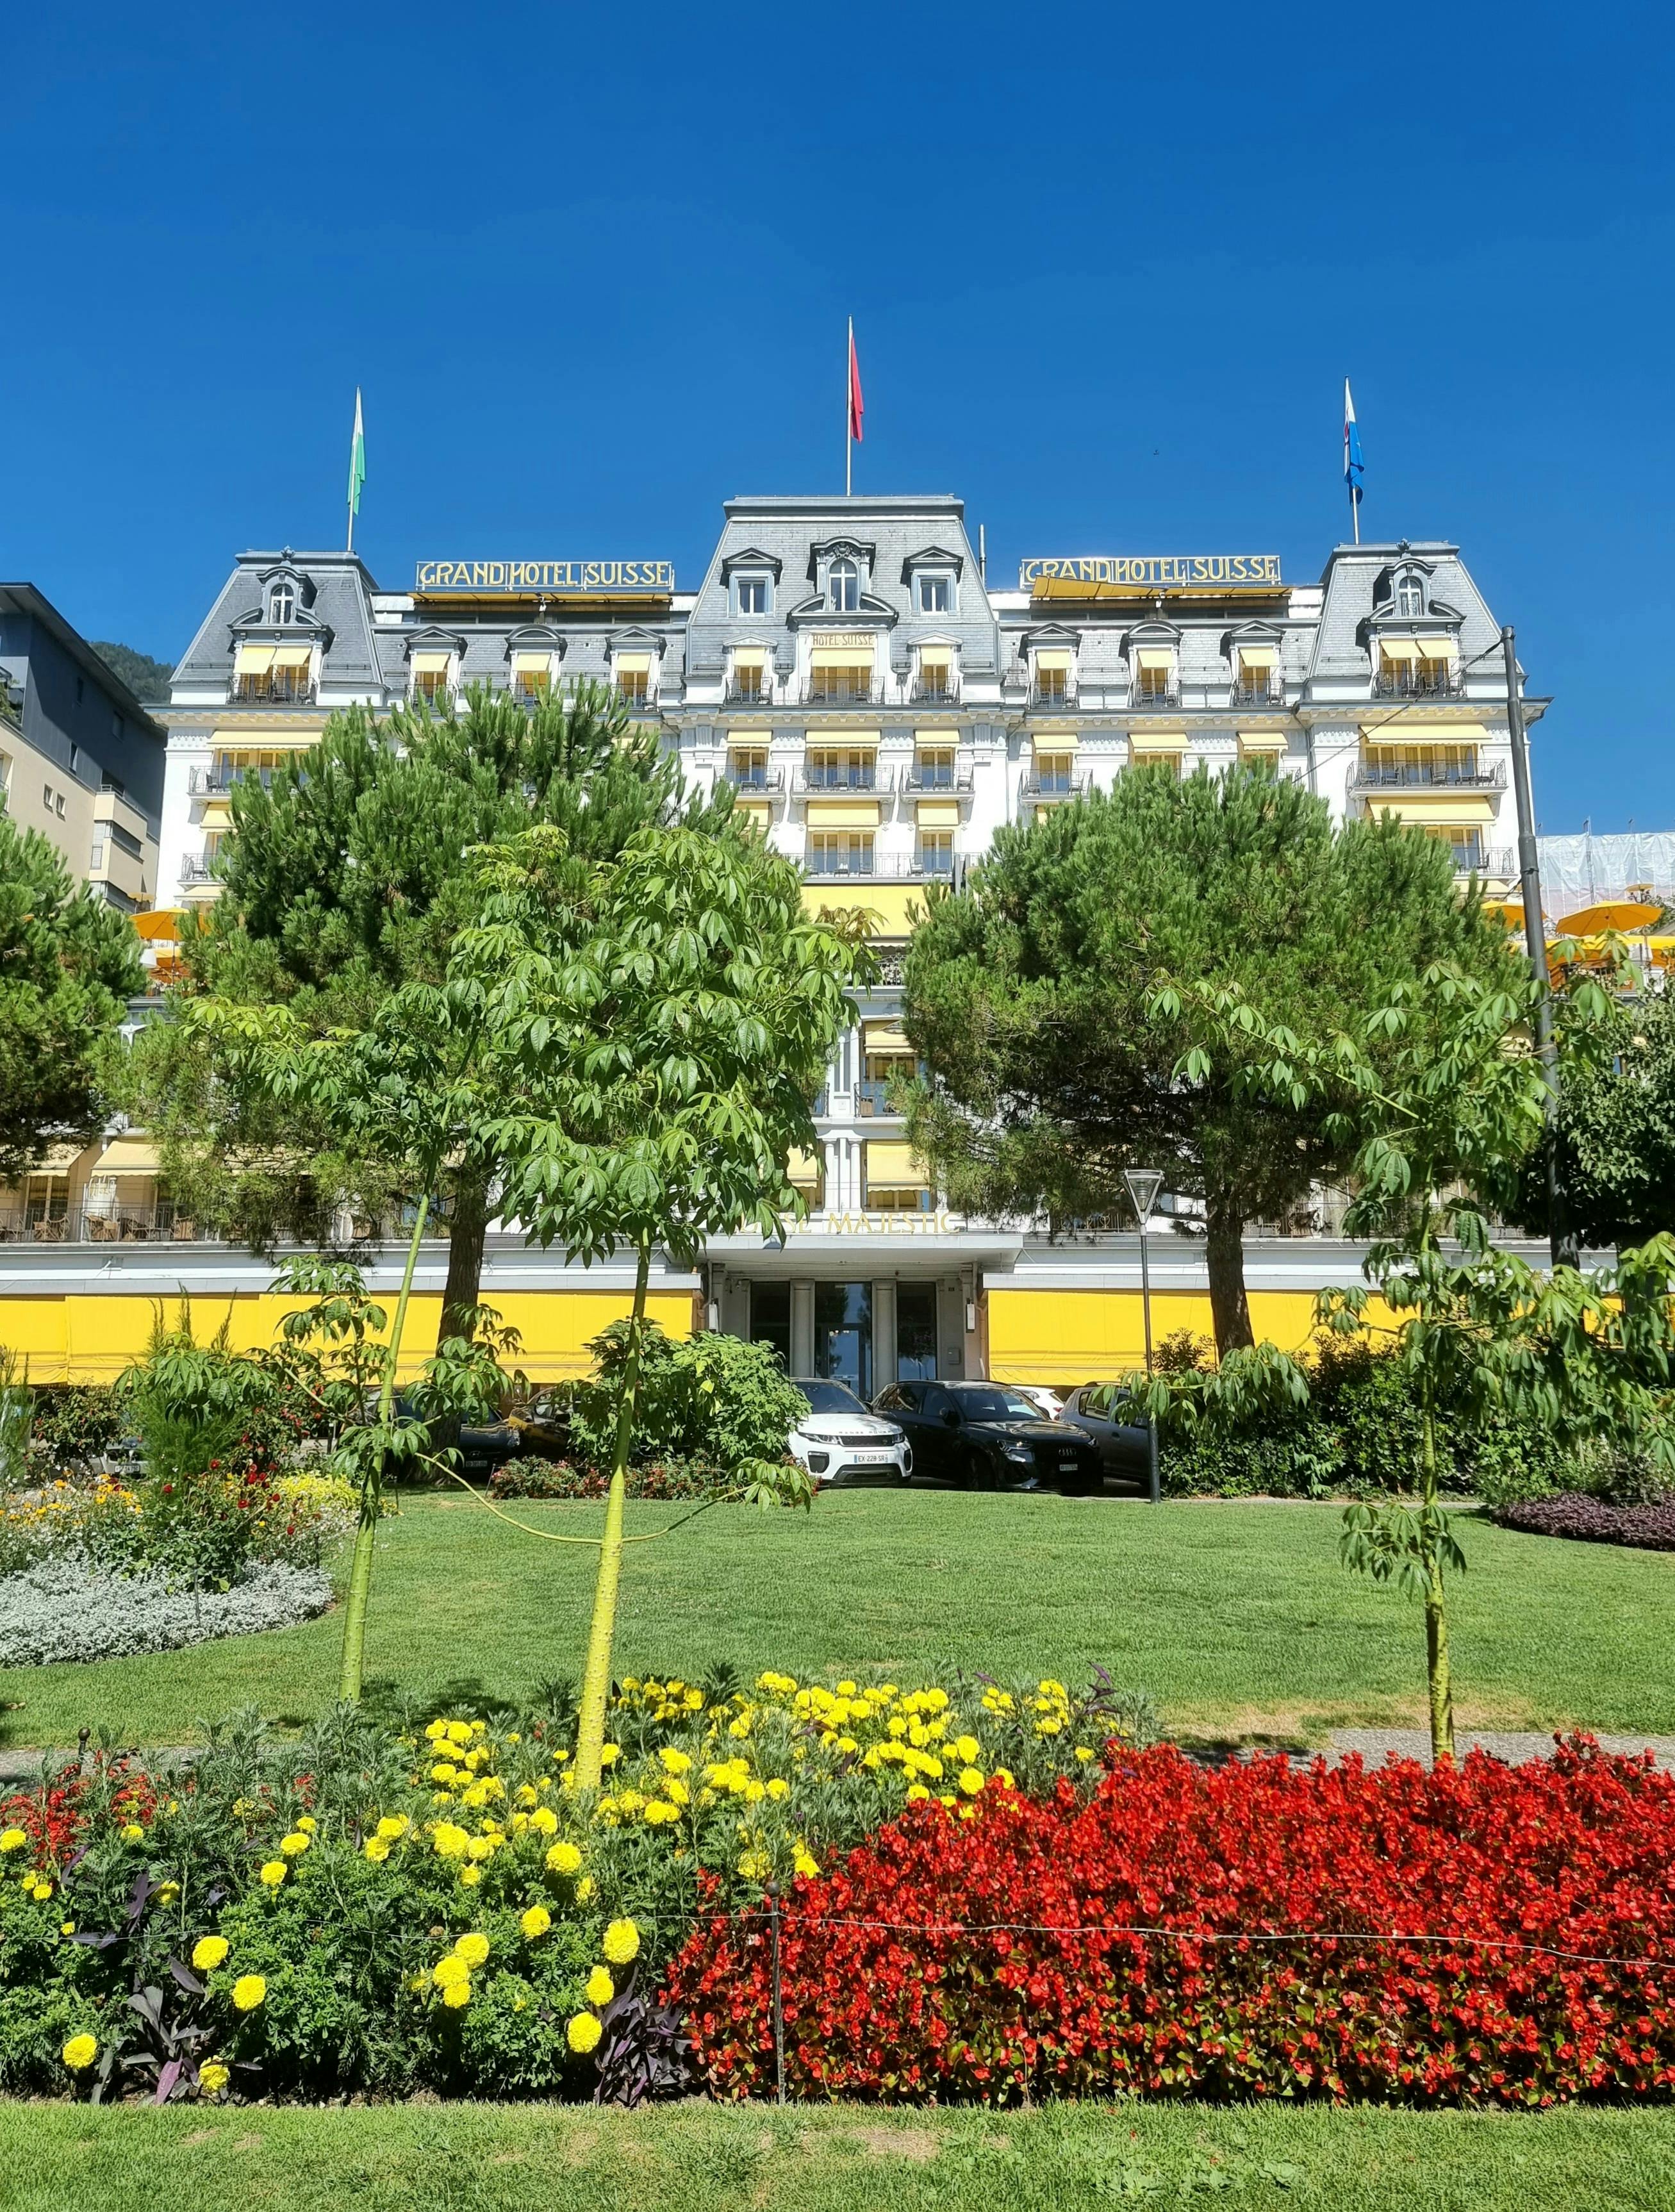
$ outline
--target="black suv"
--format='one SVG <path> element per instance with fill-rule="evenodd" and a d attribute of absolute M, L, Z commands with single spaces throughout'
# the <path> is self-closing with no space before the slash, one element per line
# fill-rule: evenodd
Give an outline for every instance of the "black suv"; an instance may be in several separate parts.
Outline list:
<path fill-rule="evenodd" d="M 969 1488 L 1052 1486 L 1074 1495 L 1097 1492 L 1103 1486 L 1099 1451 L 1085 1432 L 1047 1419 L 1030 1400 L 999 1383 L 901 1382 L 879 1395 L 874 1407 L 901 1426 L 913 1447 L 915 1474 Z"/>

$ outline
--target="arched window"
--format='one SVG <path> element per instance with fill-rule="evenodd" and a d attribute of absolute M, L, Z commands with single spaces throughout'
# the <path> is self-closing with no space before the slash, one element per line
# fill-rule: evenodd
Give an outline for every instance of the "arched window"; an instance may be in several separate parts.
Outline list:
<path fill-rule="evenodd" d="M 270 593 L 270 618 L 274 624 L 289 624 L 294 619 L 295 593 L 289 583 L 282 582 L 274 586 Z"/>
<path fill-rule="evenodd" d="M 1406 574 L 1400 579 L 1398 589 L 1398 614 L 1403 617 L 1420 617 L 1425 612 L 1423 585 L 1417 576 Z"/>
<path fill-rule="evenodd" d="M 828 573 L 828 595 L 829 606 L 834 612 L 854 612 L 858 610 L 859 581 L 858 567 L 847 558 L 832 562 Z"/>

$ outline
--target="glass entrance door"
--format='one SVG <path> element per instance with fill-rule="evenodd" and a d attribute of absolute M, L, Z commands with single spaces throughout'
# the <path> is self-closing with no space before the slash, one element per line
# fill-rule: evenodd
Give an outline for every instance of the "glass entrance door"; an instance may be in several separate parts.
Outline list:
<path fill-rule="evenodd" d="M 865 1402 L 872 1395 L 872 1301 L 871 1283 L 818 1282 L 815 1286 L 815 1371 L 818 1377 L 844 1381 Z"/>
<path fill-rule="evenodd" d="M 786 1373 L 791 1372 L 791 1287 L 786 1282 L 755 1281 L 750 1285 L 750 1340 L 770 1344 L 778 1354 Z"/>
<path fill-rule="evenodd" d="M 937 1291 L 934 1283 L 897 1282 L 895 1291 L 896 1314 L 896 1373 L 899 1381 L 933 1379 L 937 1372 Z"/>

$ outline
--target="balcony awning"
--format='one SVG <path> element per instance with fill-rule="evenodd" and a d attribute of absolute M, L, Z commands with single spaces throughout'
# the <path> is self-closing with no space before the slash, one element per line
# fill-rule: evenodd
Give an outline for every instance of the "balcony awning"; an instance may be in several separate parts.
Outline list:
<path fill-rule="evenodd" d="M 512 664 L 514 673 L 521 676 L 549 674 L 551 656 L 549 651 L 519 651 L 513 652 Z"/>
<path fill-rule="evenodd" d="M 63 1176 L 68 1172 L 89 1148 L 84 1146 L 61 1144 L 49 1147 L 42 1160 L 26 1171 L 27 1176 Z M 21 1182 L 27 1177 L 21 1174 L 15 1180 Z"/>
<path fill-rule="evenodd" d="M 156 1176 L 160 1171 L 159 1158 L 153 1140 L 143 1136 L 129 1135 L 113 1139 L 93 1166 L 93 1173 L 103 1176 Z"/>
<path fill-rule="evenodd" d="M 910 1146 L 897 1142 L 868 1141 L 865 1146 L 865 1175 L 868 1189 L 924 1189 L 929 1186 L 925 1171 L 918 1163 Z"/>
<path fill-rule="evenodd" d="M 960 807 L 957 799 L 944 798 L 919 799 L 916 806 L 916 821 L 920 829 L 950 829 L 957 827 L 960 820 Z"/>
<path fill-rule="evenodd" d="M 1449 637 L 1420 639 L 1417 642 L 1420 656 L 1427 661 L 1446 663 L 1454 659 L 1456 650 L 1455 641 Z"/>
<path fill-rule="evenodd" d="M 872 647 L 812 647 L 810 653 L 810 667 L 820 670 L 858 669 L 865 671 L 869 679 L 873 670 L 875 656 Z"/>
<path fill-rule="evenodd" d="M 743 814 L 765 828 L 771 820 L 772 806 L 770 800 L 760 796 L 741 795 L 735 798 L 735 811 Z"/>
<path fill-rule="evenodd" d="M 840 734 L 828 732 L 814 734 L 810 740 L 807 750 L 812 755 L 842 754 L 859 750 L 877 749 L 882 733 L 877 729 L 845 730 Z"/>
<path fill-rule="evenodd" d="M 203 803 L 200 826 L 206 831 L 225 830 L 232 827 L 233 820 L 229 794 L 214 793 L 208 797 Z"/>
<path fill-rule="evenodd" d="M 913 1058 L 913 1050 L 903 1029 L 897 1024 L 878 1022 L 864 1024 L 864 1051 L 866 1057 Z"/>
<path fill-rule="evenodd" d="M 650 674 L 652 657 L 649 652 L 617 653 L 613 656 L 611 664 L 616 674 Z"/>
<path fill-rule="evenodd" d="M 1393 662 L 1411 662 L 1417 660 L 1419 655 L 1418 641 L 1411 637 L 1380 637 L 1379 650 L 1383 659 Z"/>
<path fill-rule="evenodd" d="M 240 643 L 235 648 L 234 675 L 240 677 L 268 673 L 273 666 L 277 648 L 271 645 Z"/>
<path fill-rule="evenodd" d="M 1444 788 L 1404 789 L 1399 797 L 1386 798 L 1381 793 L 1369 799 L 1369 813 L 1375 817 L 1388 813 L 1402 823 L 1435 827 L 1490 823 L 1496 819 L 1494 805 L 1490 798 Z"/>
<path fill-rule="evenodd" d="M 1238 744 L 1241 755 L 1284 755 L 1289 749 L 1289 741 L 1286 732 L 1282 730 L 1241 730 L 1238 733 Z"/>
<path fill-rule="evenodd" d="M 312 659 L 312 646 L 282 646 L 275 650 L 273 665 L 276 668 L 296 670 L 309 668 Z"/>
<path fill-rule="evenodd" d="M 1180 730 L 1131 730 L 1128 739 L 1132 756 L 1137 757 L 1179 756 L 1186 750 L 1188 741 L 1186 733 Z"/>
<path fill-rule="evenodd" d="M 426 650 L 415 652 L 411 659 L 412 669 L 416 674 L 442 674 L 446 672 L 452 655 L 446 651 Z"/>
<path fill-rule="evenodd" d="M 810 798 L 806 809 L 808 826 L 811 830 L 877 829 L 881 817 L 880 802 L 876 799 L 856 797 Z"/>
<path fill-rule="evenodd" d="M 1488 744 L 1490 735 L 1482 724 L 1474 722 L 1436 723 L 1411 720 L 1405 714 L 1362 725 L 1364 741 L 1370 746 L 1476 746 Z"/>
<path fill-rule="evenodd" d="M 810 1190 L 817 1185 L 823 1170 L 823 1158 L 804 1149 L 796 1148 L 789 1153 L 786 1169 L 787 1180 L 796 1188 Z"/>
<path fill-rule="evenodd" d="M 1069 732 L 1037 732 L 1033 741 L 1035 753 L 1038 760 L 1043 756 L 1056 757 L 1074 752 L 1077 750 L 1078 741 L 1076 733 Z"/>
<path fill-rule="evenodd" d="M 731 657 L 734 671 L 745 671 L 760 672 L 765 665 L 766 656 L 765 647 L 734 647 Z"/>
<path fill-rule="evenodd" d="M 1073 655 L 1069 648 L 1040 648 L 1035 653 L 1035 665 L 1038 672 L 1069 672 L 1072 665 Z"/>
<path fill-rule="evenodd" d="M 1249 671 L 1271 670 L 1278 665 L 1279 656 L 1278 648 L 1271 645 L 1240 645 L 1236 647 L 1241 668 Z"/>
<path fill-rule="evenodd" d="M 1133 656 L 1134 663 L 1138 669 L 1156 672 L 1168 672 L 1174 668 L 1174 656 L 1172 648 L 1165 647 L 1142 647 L 1135 649 Z"/>
<path fill-rule="evenodd" d="M 957 730 L 941 728 L 916 728 L 913 733 L 915 747 L 920 750 L 937 750 L 958 749 L 961 733 Z"/>

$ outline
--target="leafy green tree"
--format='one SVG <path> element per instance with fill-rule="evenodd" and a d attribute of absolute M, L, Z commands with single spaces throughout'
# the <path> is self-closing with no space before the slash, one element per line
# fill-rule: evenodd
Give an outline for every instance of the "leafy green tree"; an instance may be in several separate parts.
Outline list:
<path fill-rule="evenodd" d="M 677 770 L 610 690 L 586 684 L 526 708 L 507 694 L 473 689 L 458 714 L 434 720 L 422 706 L 376 721 L 358 708 L 332 717 L 319 744 L 263 784 L 246 781 L 232 793 L 234 827 L 218 862 L 226 890 L 185 941 L 191 976 L 179 998 L 211 997 L 228 1008 L 285 1008 L 291 1040 L 375 1035 L 391 1000 L 411 985 L 440 989 L 455 938 L 473 911 L 473 852 L 544 823 L 556 826 L 576 854 L 608 859 L 646 825 L 686 818 L 718 826 L 730 811 L 726 794 L 701 809 L 683 807 Z M 283 1233 L 327 1244 L 342 1203 L 373 1222 L 386 1218 L 410 1197 L 410 1161 L 334 1115 L 345 1097 L 300 1084 L 283 1097 L 261 1084 L 227 1083 L 219 1030 L 169 1022 L 146 1032 L 133 1071 L 134 1107 L 161 1136 L 165 1167 L 179 1202 L 265 1249 Z M 469 1338 L 478 1303 L 485 1228 L 495 1207 L 499 1161 L 476 1141 L 445 1150 L 426 1188 L 431 1222 L 449 1236 L 442 1335 Z"/>
<path fill-rule="evenodd" d="M 1614 1005 L 1603 1052 L 1563 1064 L 1556 1132 L 1558 1171 L 1568 1226 L 1583 1245 L 1597 1249 L 1636 1244 L 1675 1230 L 1675 1004 L 1666 998 L 1639 998 Z M 1536 1232 L 1547 1232 L 1546 1178 L 1538 1158 L 1520 1182 L 1516 1217 Z"/>
<path fill-rule="evenodd" d="M 1210 1293 L 1219 1351 L 1252 1344 L 1241 1237 L 1251 1220 L 1283 1218 L 1319 1182 L 1344 1175 L 1365 1125 L 1353 1085 L 1247 1083 L 1246 1061 L 1274 1060 L 1264 1033 L 1316 1045 L 1377 1002 L 1390 982 L 1446 959 L 1491 980 L 1515 972 L 1503 928 L 1457 892 L 1447 848 L 1386 822 L 1333 828 L 1325 803 L 1262 766 L 1181 781 L 1158 769 L 1130 772 L 1111 790 L 1002 833 L 962 893 L 934 901 L 907 957 L 906 1024 L 928 1073 L 910 1095 L 909 1131 L 957 1205 L 981 1213 L 1127 1217 L 1126 1168 L 1161 1168 L 1168 1188 L 1204 1201 Z M 1238 1020 L 1225 1023 L 1211 1003 L 1218 992 L 1235 994 Z"/>
<path fill-rule="evenodd" d="M 92 891 L 76 886 L 63 860 L 46 838 L 0 816 L 0 1180 L 13 1180 L 39 1162 L 52 1145 L 90 1143 L 106 1124 L 117 1034 L 129 1000 L 145 988 L 140 944 L 130 921 Z"/>
<path fill-rule="evenodd" d="M 636 1276 L 582 1688 L 575 1771 L 585 1786 L 598 1785 L 624 1544 L 623 1511 L 653 1247 L 690 1265 L 707 1239 L 754 1225 L 770 1235 L 798 1200 L 786 1172 L 790 1149 L 816 1141 L 809 1105 L 850 1012 L 846 994 L 866 958 L 853 938 L 804 915 L 797 869 L 743 827 L 710 834 L 686 827 L 641 832 L 615 860 L 591 861 L 569 850 L 561 832 L 543 828 L 480 857 L 488 902 L 482 923 L 462 940 L 456 974 L 480 995 L 494 1049 L 484 1060 L 485 1091 L 506 1101 L 489 1133 L 504 1168 L 507 1208 L 538 1241 L 586 1262 L 622 1249 L 635 1254 Z M 756 1494 L 768 1503 L 775 1486 L 766 1479 Z"/>

